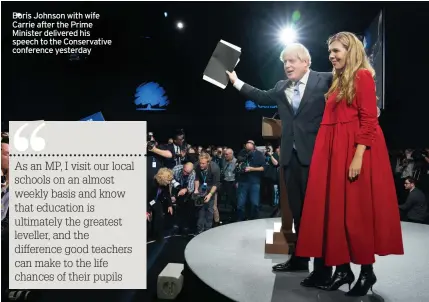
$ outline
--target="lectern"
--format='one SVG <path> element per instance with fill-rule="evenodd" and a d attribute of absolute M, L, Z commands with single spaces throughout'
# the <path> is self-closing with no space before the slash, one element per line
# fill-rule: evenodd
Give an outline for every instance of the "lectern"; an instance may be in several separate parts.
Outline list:
<path fill-rule="evenodd" d="M 267 230 L 266 232 L 265 253 L 270 254 L 288 254 L 290 249 L 294 249 L 296 241 L 296 236 L 292 229 L 293 219 L 289 205 L 286 185 L 284 179 L 284 169 L 280 169 L 279 178 L 280 198 L 281 222 L 281 226 L 277 225 L 273 225 L 273 230 Z M 262 135 L 264 139 L 281 139 L 282 127 L 281 120 L 263 117 L 262 120 Z"/>

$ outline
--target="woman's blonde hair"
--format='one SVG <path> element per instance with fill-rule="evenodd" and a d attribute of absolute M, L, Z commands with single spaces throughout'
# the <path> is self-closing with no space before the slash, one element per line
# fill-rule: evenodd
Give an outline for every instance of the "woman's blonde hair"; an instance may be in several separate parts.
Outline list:
<path fill-rule="evenodd" d="M 353 102 L 356 93 L 355 84 L 355 78 L 359 69 L 367 69 L 375 78 L 375 72 L 370 63 L 367 56 L 362 42 L 353 33 L 347 32 L 339 32 L 328 39 L 328 46 L 335 41 L 340 42 L 347 51 L 345 59 L 345 68 L 341 71 L 337 71 L 334 67 L 333 72 L 333 81 L 331 87 L 325 95 L 326 100 L 334 92 L 339 91 L 336 100 L 338 102 L 345 99 L 349 105 Z"/>
<path fill-rule="evenodd" d="M 163 186 L 167 186 L 172 181 L 173 177 L 173 171 L 167 168 L 160 168 L 154 178 L 155 178 L 159 185 Z"/>

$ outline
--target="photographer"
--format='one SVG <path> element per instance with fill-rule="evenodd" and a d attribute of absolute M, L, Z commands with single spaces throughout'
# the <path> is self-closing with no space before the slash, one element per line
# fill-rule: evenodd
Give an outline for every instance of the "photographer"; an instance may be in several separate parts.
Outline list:
<path fill-rule="evenodd" d="M 169 185 L 173 179 L 173 173 L 170 169 L 164 168 L 160 168 L 152 181 L 150 186 L 148 186 L 148 196 L 147 203 L 148 201 L 147 210 L 148 208 L 147 218 L 149 222 L 153 223 L 152 229 L 154 230 L 153 233 L 155 240 L 159 241 L 163 241 L 164 235 L 164 208 L 167 208 L 167 212 L 171 215 L 173 215 L 173 211 Z"/>
<path fill-rule="evenodd" d="M 189 231 L 189 227 L 193 217 L 194 209 L 192 200 L 188 197 L 194 192 L 195 178 L 195 172 L 193 167 L 193 163 L 189 162 L 184 165 L 179 165 L 175 166 L 173 170 L 172 193 L 172 202 L 176 204 L 176 212 L 177 224 L 182 235 L 188 235 Z"/>
<path fill-rule="evenodd" d="M 251 206 L 251 219 L 257 219 L 259 216 L 260 194 L 260 188 L 261 180 L 264 169 L 265 159 L 263 153 L 256 150 L 254 141 L 250 140 L 245 144 L 245 150 L 242 150 L 238 156 L 238 169 L 236 170 L 238 178 L 237 196 L 238 209 L 237 207 L 238 221 L 244 220 L 245 214 L 245 208 L 248 196 L 250 198 Z"/>
<path fill-rule="evenodd" d="M 418 184 L 421 189 L 429 200 L 429 148 L 426 148 L 422 150 L 418 150 L 413 153 L 413 158 L 415 158 L 417 163 L 417 168 L 418 172 L 416 173 L 416 177 L 419 179 Z"/>
<path fill-rule="evenodd" d="M 172 157 L 167 160 L 166 161 L 165 166 L 171 169 L 178 165 L 182 164 L 183 162 L 186 158 L 186 150 L 184 146 L 185 136 L 183 129 L 179 129 L 181 130 L 177 130 L 173 138 L 173 143 L 166 146 L 166 149 L 170 150 L 171 154 L 172 152 Z"/>
<path fill-rule="evenodd" d="M 237 160 L 234 156 L 233 150 L 228 147 L 225 151 L 225 155 L 222 166 L 221 173 L 221 179 L 222 183 L 221 190 L 225 196 L 226 200 L 226 204 L 232 206 L 232 214 L 230 220 L 236 219 L 237 205 L 237 200 L 235 176 L 235 171 Z"/>
<path fill-rule="evenodd" d="M 157 143 L 152 132 L 149 131 L 147 139 L 147 182 L 148 188 L 152 182 L 154 177 L 161 167 L 163 167 L 166 165 L 164 163 L 166 159 L 170 159 L 174 156 L 171 150 L 166 150 L 162 147 L 158 147 Z"/>
<path fill-rule="evenodd" d="M 185 163 L 186 162 L 192 162 L 190 163 L 196 164 L 198 161 L 198 154 L 197 154 L 195 149 L 191 147 L 192 148 L 188 148 L 186 155 Z"/>
<path fill-rule="evenodd" d="M 273 193 L 272 200 L 272 206 L 278 206 L 279 202 L 279 173 L 278 169 L 279 165 L 279 147 L 274 153 L 272 146 L 268 146 L 265 151 L 265 157 L 264 178 L 264 182 L 268 185 L 269 191 Z"/>
<path fill-rule="evenodd" d="M 213 152 L 212 162 L 216 163 L 220 168 L 220 169 L 224 168 L 222 167 L 223 161 L 223 152 L 222 147 L 217 147 Z"/>
<path fill-rule="evenodd" d="M 195 184 L 195 188 L 193 196 L 193 200 L 199 208 L 198 213 L 197 230 L 198 234 L 211 228 L 213 223 L 214 213 L 214 200 L 217 189 L 220 185 L 220 170 L 218 165 L 212 162 L 209 154 L 204 153 L 199 156 L 199 162 L 195 169 L 196 175 Z"/>

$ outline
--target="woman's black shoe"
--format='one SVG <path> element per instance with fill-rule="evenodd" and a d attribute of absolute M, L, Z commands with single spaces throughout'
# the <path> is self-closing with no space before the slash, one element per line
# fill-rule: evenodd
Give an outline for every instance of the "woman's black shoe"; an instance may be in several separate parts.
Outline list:
<path fill-rule="evenodd" d="M 328 291 L 334 291 L 339 289 L 342 285 L 347 284 L 349 285 L 349 289 L 350 291 L 351 284 L 355 281 L 355 277 L 352 271 L 350 270 L 344 271 L 340 271 L 336 270 L 330 281 L 327 285 L 322 286 L 318 286 L 320 289 Z"/>
<path fill-rule="evenodd" d="M 372 290 L 373 285 L 377 282 L 377 279 L 373 271 L 374 270 L 362 271 L 362 269 L 359 277 L 358 280 L 355 285 L 350 291 L 346 293 L 346 296 L 352 296 L 356 297 L 361 296 L 365 296 L 369 290 L 370 289 Z"/>

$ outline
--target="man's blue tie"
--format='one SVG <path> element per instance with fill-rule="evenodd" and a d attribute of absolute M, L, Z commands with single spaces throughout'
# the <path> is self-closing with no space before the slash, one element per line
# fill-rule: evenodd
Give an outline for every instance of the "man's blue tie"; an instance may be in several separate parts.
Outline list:
<path fill-rule="evenodd" d="M 300 92 L 299 91 L 299 87 L 300 83 L 301 82 L 297 81 L 294 87 L 294 91 L 292 99 L 292 107 L 294 111 L 295 115 L 297 113 L 301 100 Z"/>

